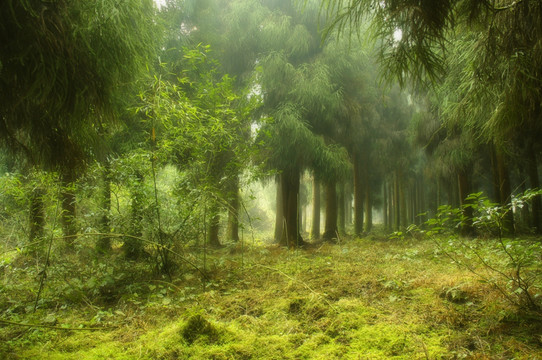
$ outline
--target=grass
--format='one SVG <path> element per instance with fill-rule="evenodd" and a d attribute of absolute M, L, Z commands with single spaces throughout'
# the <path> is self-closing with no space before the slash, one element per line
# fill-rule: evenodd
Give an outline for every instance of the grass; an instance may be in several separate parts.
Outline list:
<path fill-rule="evenodd" d="M 542 324 L 519 313 L 507 303 L 497 291 L 466 270 L 458 268 L 429 241 L 411 240 L 387 240 L 375 237 L 347 241 L 341 245 L 319 244 L 303 250 L 292 251 L 272 246 L 249 246 L 242 252 L 236 247 L 214 250 L 208 257 L 208 278 L 204 291 L 198 274 L 183 271 L 171 281 L 160 277 L 138 276 L 133 264 L 125 267 L 103 266 L 99 277 L 91 265 L 81 277 L 66 277 L 77 272 L 67 263 L 47 280 L 48 289 L 36 314 L 30 311 L 36 281 L 19 270 L 29 264 L 21 258 L 4 267 L 1 295 L 7 297 L 0 304 L 4 320 L 60 327 L 94 327 L 94 331 L 68 330 L 0 324 L 0 359 L 340 359 L 542 359 Z M 112 259 L 111 263 L 119 264 L 119 259 Z M 63 288 L 64 294 L 54 293 Z"/>

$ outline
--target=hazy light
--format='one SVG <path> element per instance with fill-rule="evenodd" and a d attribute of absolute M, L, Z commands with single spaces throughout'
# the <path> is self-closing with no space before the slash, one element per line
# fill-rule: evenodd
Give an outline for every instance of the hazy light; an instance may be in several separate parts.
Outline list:
<path fill-rule="evenodd" d="M 159 10 L 163 6 L 165 6 L 166 0 L 154 0 L 154 2 Z"/>
<path fill-rule="evenodd" d="M 394 31 L 393 36 L 393 38 L 395 42 L 400 42 L 402 39 L 402 30 L 398 28 Z"/>

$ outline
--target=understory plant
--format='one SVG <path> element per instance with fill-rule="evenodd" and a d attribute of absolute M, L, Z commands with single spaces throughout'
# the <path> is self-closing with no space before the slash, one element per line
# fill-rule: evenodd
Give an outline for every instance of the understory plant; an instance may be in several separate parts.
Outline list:
<path fill-rule="evenodd" d="M 425 222 L 425 230 L 410 227 L 408 232 L 414 232 L 425 235 L 434 241 L 441 252 L 459 266 L 467 269 L 479 277 L 481 281 L 490 284 L 510 303 L 522 311 L 542 320 L 542 244 L 537 241 L 518 238 L 508 233 L 510 215 L 515 213 L 528 206 L 533 198 L 542 194 L 542 190 L 529 190 L 512 198 L 511 202 L 503 206 L 492 202 L 481 192 L 469 195 L 462 207 L 456 208 L 446 205 L 439 207 L 435 217 Z M 473 237 L 461 236 L 460 229 L 466 224 L 473 227 L 477 236 Z M 472 218 L 465 215 L 472 214 Z"/>

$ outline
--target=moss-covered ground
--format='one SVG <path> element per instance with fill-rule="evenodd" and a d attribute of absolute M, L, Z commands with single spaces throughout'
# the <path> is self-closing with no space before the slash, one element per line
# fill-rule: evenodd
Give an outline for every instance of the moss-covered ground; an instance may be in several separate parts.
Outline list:
<path fill-rule="evenodd" d="M 134 264 L 121 268 L 94 262 L 95 273 L 87 269 L 84 277 L 74 276 L 79 270 L 66 264 L 52 264 L 37 311 L 33 312 L 37 278 L 31 279 L 24 269 L 33 265 L 18 259 L 5 260 L 2 270 L 1 307 L 3 321 L 42 325 L 37 327 L 0 323 L 0 359 L 359 359 L 542 359 L 542 324 L 523 315 L 506 303 L 497 291 L 466 270 L 458 268 L 429 241 L 380 239 L 374 237 L 345 241 L 341 244 L 316 244 L 302 250 L 289 250 L 272 246 L 257 245 L 228 247 L 210 252 L 206 260 L 208 276 L 204 283 L 197 272 L 186 271 L 172 278 L 160 277 L 137 278 L 133 273 L 138 271 Z"/>

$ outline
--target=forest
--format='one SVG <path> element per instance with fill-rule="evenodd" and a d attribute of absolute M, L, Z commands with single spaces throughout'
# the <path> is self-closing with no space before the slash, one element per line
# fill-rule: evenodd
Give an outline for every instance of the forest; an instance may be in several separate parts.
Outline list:
<path fill-rule="evenodd" d="M 542 0 L 1 0 L 0 13 L 0 359 L 542 359 L 542 191 L 539 170 L 542 153 Z"/>

